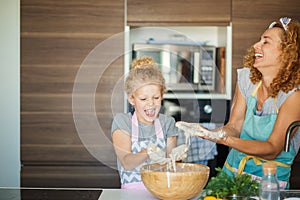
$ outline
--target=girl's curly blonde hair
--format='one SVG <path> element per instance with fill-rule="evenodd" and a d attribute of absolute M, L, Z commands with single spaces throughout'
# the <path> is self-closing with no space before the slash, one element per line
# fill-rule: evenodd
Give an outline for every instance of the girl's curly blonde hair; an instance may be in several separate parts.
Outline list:
<path fill-rule="evenodd" d="M 154 60 L 152 57 L 144 56 L 143 57 L 133 60 L 131 65 L 131 69 L 125 81 L 124 89 L 129 97 L 131 95 L 140 87 L 147 85 L 152 84 L 160 85 L 162 94 L 166 91 L 165 79 L 164 78 L 161 72 L 158 67 L 158 65 Z"/>
<path fill-rule="evenodd" d="M 276 97 L 280 90 L 286 93 L 294 88 L 298 87 L 300 83 L 300 23 L 292 20 L 288 25 L 286 31 L 280 22 L 276 20 L 276 24 L 271 27 L 277 27 L 282 29 L 281 41 L 281 47 L 282 53 L 279 59 L 281 63 L 280 69 L 277 75 L 273 80 L 270 86 L 270 97 Z M 251 75 L 250 78 L 251 82 L 254 84 L 262 80 L 262 75 L 257 68 L 256 69 L 253 65 L 255 61 L 255 51 L 253 45 L 244 57 L 244 66 L 250 68 Z"/>

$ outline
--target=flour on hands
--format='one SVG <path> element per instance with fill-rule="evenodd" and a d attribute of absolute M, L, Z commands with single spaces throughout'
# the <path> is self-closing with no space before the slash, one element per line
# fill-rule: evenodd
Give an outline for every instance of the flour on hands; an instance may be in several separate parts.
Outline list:
<path fill-rule="evenodd" d="M 149 145 L 147 149 L 147 153 L 149 156 L 150 160 L 154 162 L 155 163 L 161 164 L 161 165 L 169 162 L 170 160 L 170 158 L 166 158 L 165 153 L 163 150 L 152 143 L 150 144 Z"/>
<path fill-rule="evenodd" d="M 225 138 L 226 136 L 225 132 L 224 132 L 221 130 L 215 131 L 211 131 L 203 127 L 198 123 L 191 123 L 180 121 L 176 123 L 176 127 L 177 127 L 185 132 L 186 137 L 196 136 L 201 137 L 205 137 L 212 140 L 220 140 Z"/>

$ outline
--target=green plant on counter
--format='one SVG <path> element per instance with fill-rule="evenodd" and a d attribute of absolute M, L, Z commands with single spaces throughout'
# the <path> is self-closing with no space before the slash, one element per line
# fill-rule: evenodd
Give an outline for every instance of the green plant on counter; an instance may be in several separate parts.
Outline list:
<path fill-rule="evenodd" d="M 214 196 L 218 198 L 223 198 L 227 196 L 234 195 L 239 195 L 247 197 L 254 196 L 258 196 L 259 188 L 259 183 L 256 181 L 251 179 L 251 176 L 248 174 L 243 174 L 234 176 L 236 177 L 231 177 L 224 172 L 221 168 L 215 168 L 218 173 L 216 177 L 212 177 L 209 181 L 205 188 L 202 192 L 201 199 L 206 196 Z"/>

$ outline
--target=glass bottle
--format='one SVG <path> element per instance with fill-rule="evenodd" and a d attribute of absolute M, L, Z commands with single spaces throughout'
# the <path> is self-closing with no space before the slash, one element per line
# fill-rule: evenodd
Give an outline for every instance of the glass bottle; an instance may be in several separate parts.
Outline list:
<path fill-rule="evenodd" d="M 280 199 L 280 196 L 279 183 L 276 176 L 276 165 L 275 163 L 267 162 L 263 164 L 263 175 L 262 179 L 260 183 L 259 190 L 260 200 L 275 200 Z"/>

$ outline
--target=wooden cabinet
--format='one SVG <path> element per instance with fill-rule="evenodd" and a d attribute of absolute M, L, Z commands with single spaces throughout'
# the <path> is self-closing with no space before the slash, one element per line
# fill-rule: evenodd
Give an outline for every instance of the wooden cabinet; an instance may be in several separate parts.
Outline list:
<path fill-rule="evenodd" d="M 120 188 L 120 183 L 118 174 L 117 170 L 111 168 L 100 164 L 96 165 L 93 163 L 84 163 L 84 165 L 52 165 L 48 163 L 43 164 L 26 166 L 22 168 L 22 187 L 39 187 L 46 188 L 44 187 L 59 188 L 116 188 Z"/>
<path fill-rule="evenodd" d="M 123 93 L 113 93 L 117 83 L 123 76 L 123 63 L 124 39 L 122 35 L 116 36 L 124 31 L 124 1 L 92 0 L 83 1 L 79 0 L 70 1 L 66 0 L 59 1 L 47 0 L 40 1 L 36 0 L 21 0 L 21 136 L 21 160 L 22 164 L 21 185 L 25 187 L 53 186 L 58 187 L 119 187 L 118 173 L 115 169 L 116 159 L 110 138 L 110 130 L 113 112 L 123 112 L 123 104 L 117 103 L 112 106 L 112 98 L 123 99 Z M 84 78 L 78 79 L 78 76 L 83 74 Z M 108 174 L 111 181 L 106 182 Z M 96 142 L 104 138 L 100 144 Z M 87 136 L 90 142 L 83 138 Z M 76 119 L 77 115 L 84 116 Z M 100 49 L 103 56 L 99 56 Z M 85 124 L 84 128 L 79 124 Z"/>
<path fill-rule="evenodd" d="M 231 0 L 215 0 L 211 1 L 201 0 L 181 0 L 177 1 L 167 0 L 154 0 L 150 1 L 146 0 L 127 0 L 127 26 L 142 26 L 153 25 L 157 26 L 162 25 L 173 26 L 171 25 L 182 26 L 207 25 L 228 25 L 231 20 Z"/>

